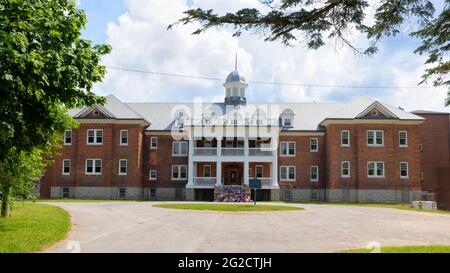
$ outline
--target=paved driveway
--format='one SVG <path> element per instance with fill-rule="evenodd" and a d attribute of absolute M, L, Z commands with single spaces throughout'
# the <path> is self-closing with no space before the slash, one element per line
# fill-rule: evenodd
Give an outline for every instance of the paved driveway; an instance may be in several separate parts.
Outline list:
<path fill-rule="evenodd" d="M 69 211 L 72 216 L 72 230 L 66 240 L 47 250 L 51 252 L 71 252 L 66 248 L 83 252 L 332 252 L 352 248 L 364 248 L 369 243 L 375 241 L 383 245 L 407 245 L 450 244 L 450 215 L 428 213 L 385 208 L 329 205 L 297 205 L 306 208 L 302 211 L 262 212 L 218 212 L 174 210 L 152 207 L 152 202 L 111 202 L 109 203 L 52 203 Z"/>

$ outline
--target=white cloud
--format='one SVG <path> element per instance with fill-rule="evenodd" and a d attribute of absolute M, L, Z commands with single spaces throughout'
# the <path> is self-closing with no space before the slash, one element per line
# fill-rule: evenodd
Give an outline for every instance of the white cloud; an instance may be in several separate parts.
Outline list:
<path fill-rule="evenodd" d="M 167 26 L 182 17 L 182 12 L 188 8 L 184 0 L 124 0 L 129 10 L 119 17 L 117 22 L 109 24 L 107 30 L 108 42 L 113 48 L 113 52 L 103 60 L 106 65 L 161 72 L 223 78 L 234 68 L 234 55 L 237 50 L 239 57 L 239 69 L 249 80 L 277 82 L 302 83 L 329 85 L 388 85 L 415 86 L 420 80 L 424 59 L 412 53 L 413 47 L 403 46 L 400 42 L 395 47 L 383 44 L 380 53 L 372 58 L 364 58 L 356 56 L 347 48 L 336 49 L 330 45 L 316 51 L 308 50 L 300 42 L 293 47 L 286 47 L 277 42 L 263 42 L 262 36 L 245 34 L 239 38 L 232 37 L 232 28 L 211 29 L 200 35 L 190 35 L 199 25 L 177 26 L 172 30 L 166 30 Z M 250 84 L 247 94 L 248 100 L 253 102 L 322 101 L 347 100 L 357 94 L 366 94 L 396 106 L 402 106 L 409 110 L 422 108 L 438 110 L 445 110 L 443 103 L 446 94 L 445 89 L 410 89 L 388 90 L 324 88 Z M 97 85 L 96 90 L 103 95 L 112 93 L 125 101 L 192 101 L 195 96 L 202 96 L 205 101 L 222 101 L 224 94 L 222 82 L 174 78 L 145 74 L 120 71 L 110 69 L 103 84 Z M 194 7 L 211 8 L 220 13 L 245 7 L 261 7 L 258 0 L 221 1 L 217 0 L 194 0 Z M 351 38 L 357 44 L 362 46 L 366 43 L 363 36 L 356 35 Z"/>

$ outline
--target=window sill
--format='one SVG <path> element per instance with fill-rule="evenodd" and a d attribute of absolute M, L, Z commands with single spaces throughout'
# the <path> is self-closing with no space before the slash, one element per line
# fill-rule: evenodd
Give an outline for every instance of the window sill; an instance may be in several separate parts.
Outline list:
<path fill-rule="evenodd" d="M 280 154 L 280 157 L 296 157 L 295 153 L 294 155 L 284 155 Z"/>
<path fill-rule="evenodd" d="M 120 146 L 128 146 L 128 144 L 120 144 Z"/>
<path fill-rule="evenodd" d="M 178 178 L 180 179 L 174 178 L 170 179 L 173 181 L 181 182 L 179 181 L 187 181 L 187 177 L 186 179 L 184 178 L 180 178 L 182 179 Z"/>
<path fill-rule="evenodd" d="M 172 154 L 172 157 L 188 157 L 187 153 L 186 155 L 176 155 Z"/>
<path fill-rule="evenodd" d="M 385 176 L 369 176 L 366 178 L 373 179 L 385 179 Z"/>
<path fill-rule="evenodd" d="M 351 147 L 351 145 L 347 145 L 341 144 L 341 147 L 348 147 L 346 148 Z"/>
<path fill-rule="evenodd" d="M 367 144 L 367 147 L 385 147 L 383 143 L 383 145 L 373 144 Z"/>
<path fill-rule="evenodd" d="M 346 179 L 351 178 L 351 176 L 341 176 L 341 178 Z"/>
<path fill-rule="evenodd" d="M 104 144 L 102 143 L 88 143 L 85 145 L 92 146 L 101 146 Z"/>
<path fill-rule="evenodd" d="M 100 176 L 103 174 L 99 173 L 85 173 L 86 176 Z"/>
<path fill-rule="evenodd" d="M 280 179 L 280 181 L 285 182 L 296 182 L 296 179 Z"/>
<path fill-rule="evenodd" d="M 127 174 L 125 173 L 120 173 L 117 175 L 122 176 L 127 176 Z"/>

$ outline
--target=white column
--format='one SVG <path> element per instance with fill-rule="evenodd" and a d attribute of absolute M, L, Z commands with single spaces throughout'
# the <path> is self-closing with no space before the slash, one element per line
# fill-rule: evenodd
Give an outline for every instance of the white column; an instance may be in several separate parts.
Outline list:
<path fill-rule="evenodd" d="M 249 162 L 247 157 L 246 156 L 244 163 L 244 185 L 249 185 Z"/>
<path fill-rule="evenodd" d="M 186 188 L 194 188 L 194 183 L 193 179 L 194 175 L 194 164 L 193 159 L 194 143 L 195 139 L 193 137 L 192 131 L 189 139 L 189 148 L 188 167 L 188 182 L 186 186 Z"/>
<path fill-rule="evenodd" d="M 248 136 L 245 136 L 244 139 L 244 155 L 247 157 L 249 154 L 249 140 Z"/>
<path fill-rule="evenodd" d="M 273 135 L 271 140 L 272 142 L 273 152 L 272 159 L 271 172 L 272 184 L 272 188 L 276 188 L 277 189 L 279 188 L 278 179 L 278 137 L 274 135 Z"/>
<path fill-rule="evenodd" d="M 222 183 L 222 164 L 221 155 L 222 143 L 222 139 L 217 139 L 217 147 L 216 166 L 216 185 L 217 187 L 221 187 Z"/>

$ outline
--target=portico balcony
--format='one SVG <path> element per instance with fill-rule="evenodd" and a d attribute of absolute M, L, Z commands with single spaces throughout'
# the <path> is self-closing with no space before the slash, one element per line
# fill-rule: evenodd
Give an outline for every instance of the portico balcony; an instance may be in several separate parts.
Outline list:
<path fill-rule="evenodd" d="M 193 155 L 200 156 L 216 156 L 217 154 L 217 148 L 215 147 L 194 147 Z"/>
<path fill-rule="evenodd" d="M 228 148 L 223 148 L 221 149 L 223 157 L 224 156 L 243 156 L 245 153 L 245 148 L 230 148 L 226 147 Z"/>
<path fill-rule="evenodd" d="M 216 177 L 194 177 L 193 179 L 193 183 L 196 188 L 214 188 L 214 187 L 216 183 Z"/>

